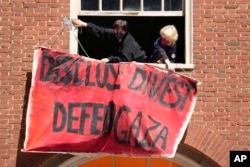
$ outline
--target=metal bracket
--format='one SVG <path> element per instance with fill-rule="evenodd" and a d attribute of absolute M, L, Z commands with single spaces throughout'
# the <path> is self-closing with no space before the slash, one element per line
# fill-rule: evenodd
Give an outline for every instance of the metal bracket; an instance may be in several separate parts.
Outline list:
<path fill-rule="evenodd" d="M 67 18 L 65 18 L 67 17 L 63 18 L 63 21 L 65 25 L 70 29 L 68 30 L 72 30 L 73 26 L 72 22 Z"/>

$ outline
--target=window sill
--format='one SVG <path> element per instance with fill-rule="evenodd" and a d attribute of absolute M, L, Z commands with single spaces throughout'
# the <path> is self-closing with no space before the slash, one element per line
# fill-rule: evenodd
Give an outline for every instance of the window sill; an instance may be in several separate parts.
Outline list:
<path fill-rule="evenodd" d="M 194 68 L 194 64 L 188 64 L 178 63 L 173 64 L 175 65 L 175 69 L 177 70 L 181 69 L 179 70 L 193 70 Z M 147 64 L 152 65 L 162 69 L 166 69 L 166 65 L 164 64 L 150 63 L 144 63 Z"/>

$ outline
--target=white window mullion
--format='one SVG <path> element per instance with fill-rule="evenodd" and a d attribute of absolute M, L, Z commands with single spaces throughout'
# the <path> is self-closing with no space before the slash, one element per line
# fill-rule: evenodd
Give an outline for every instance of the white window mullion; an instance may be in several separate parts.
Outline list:
<path fill-rule="evenodd" d="M 70 18 L 77 18 L 81 10 L 81 1 L 70 0 Z M 70 38 L 69 36 L 70 40 L 69 49 L 70 50 L 72 54 L 73 53 L 77 54 L 78 52 L 78 43 L 76 38 L 78 33 L 78 31 L 70 31 Z"/>
<path fill-rule="evenodd" d="M 144 0 L 141 0 L 140 3 L 140 10 L 143 11 L 144 11 Z"/>
<path fill-rule="evenodd" d="M 192 20 L 193 17 L 192 12 L 192 4 L 193 4 L 192 0 L 185 0 L 185 7 L 184 11 L 185 23 L 185 56 L 186 54 L 185 59 L 186 64 L 192 64 L 193 62 L 193 57 L 192 53 L 193 49 L 193 37 Z"/>
<path fill-rule="evenodd" d="M 102 0 L 99 0 L 99 10 L 101 13 L 102 9 Z"/>
<path fill-rule="evenodd" d="M 123 10 L 123 0 L 120 0 L 120 12 L 124 11 Z"/>
<path fill-rule="evenodd" d="M 164 1 L 165 0 L 161 0 L 161 11 L 164 11 L 164 5 L 165 7 Z"/>

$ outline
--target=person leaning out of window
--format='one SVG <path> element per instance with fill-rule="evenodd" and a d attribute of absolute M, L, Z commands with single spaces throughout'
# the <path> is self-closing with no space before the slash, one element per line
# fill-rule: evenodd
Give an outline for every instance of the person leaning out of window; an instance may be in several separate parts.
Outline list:
<path fill-rule="evenodd" d="M 107 28 L 98 26 L 93 23 L 88 23 L 75 18 L 76 19 L 72 19 L 72 22 L 75 27 L 83 27 L 87 29 L 90 33 L 99 38 L 104 40 L 109 41 L 112 43 L 110 50 L 112 50 L 112 55 L 110 55 L 106 58 L 102 58 L 101 61 L 106 63 L 107 62 L 113 63 L 122 62 L 129 62 L 133 61 L 140 62 L 146 62 L 147 58 L 145 52 L 142 48 L 128 31 L 128 25 L 126 20 L 123 20 L 119 19 L 115 21 L 114 20 L 113 27 L 111 28 Z"/>
<path fill-rule="evenodd" d="M 152 55 L 149 58 L 149 62 L 154 63 L 165 63 L 167 67 L 170 72 L 174 72 L 175 71 L 175 67 L 173 63 L 175 62 L 176 54 L 176 42 L 178 39 L 178 33 L 176 27 L 173 25 L 168 25 L 161 28 L 160 32 L 160 36 L 154 43 L 154 47 Z"/>

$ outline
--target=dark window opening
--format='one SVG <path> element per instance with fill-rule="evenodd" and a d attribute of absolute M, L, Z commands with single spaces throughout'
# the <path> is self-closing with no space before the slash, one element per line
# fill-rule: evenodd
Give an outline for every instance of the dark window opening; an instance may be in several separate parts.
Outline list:
<path fill-rule="evenodd" d="M 107 16 L 79 16 L 79 20 L 80 19 L 87 22 L 92 22 L 97 25 L 105 27 L 112 28 L 113 22 L 117 19 L 123 19 L 127 20 L 129 27 L 129 31 L 135 39 L 143 48 L 148 56 L 150 56 L 152 52 L 153 48 L 153 44 L 156 39 L 160 36 L 159 33 L 160 30 L 163 26 L 171 24 L 176 26 L 179 36 L 177 43 L 176 59 L 176 63 L 185 63 L 185 45 L 184 41 L 185 37 L 185 30 L 184 17 L 129 17 Z M 109 50 L 111 44 L 106 41 L 100 39 L 87 32 L 87 30 L 83 28 L 81 32 L 80 29 L 78 36 L 81 43 L 88 55 L 92 58 L 99 59 L 107 57 L 111 54 L 110 49 Z M 79 45 L 79 55 L 86 55 Z"/>

